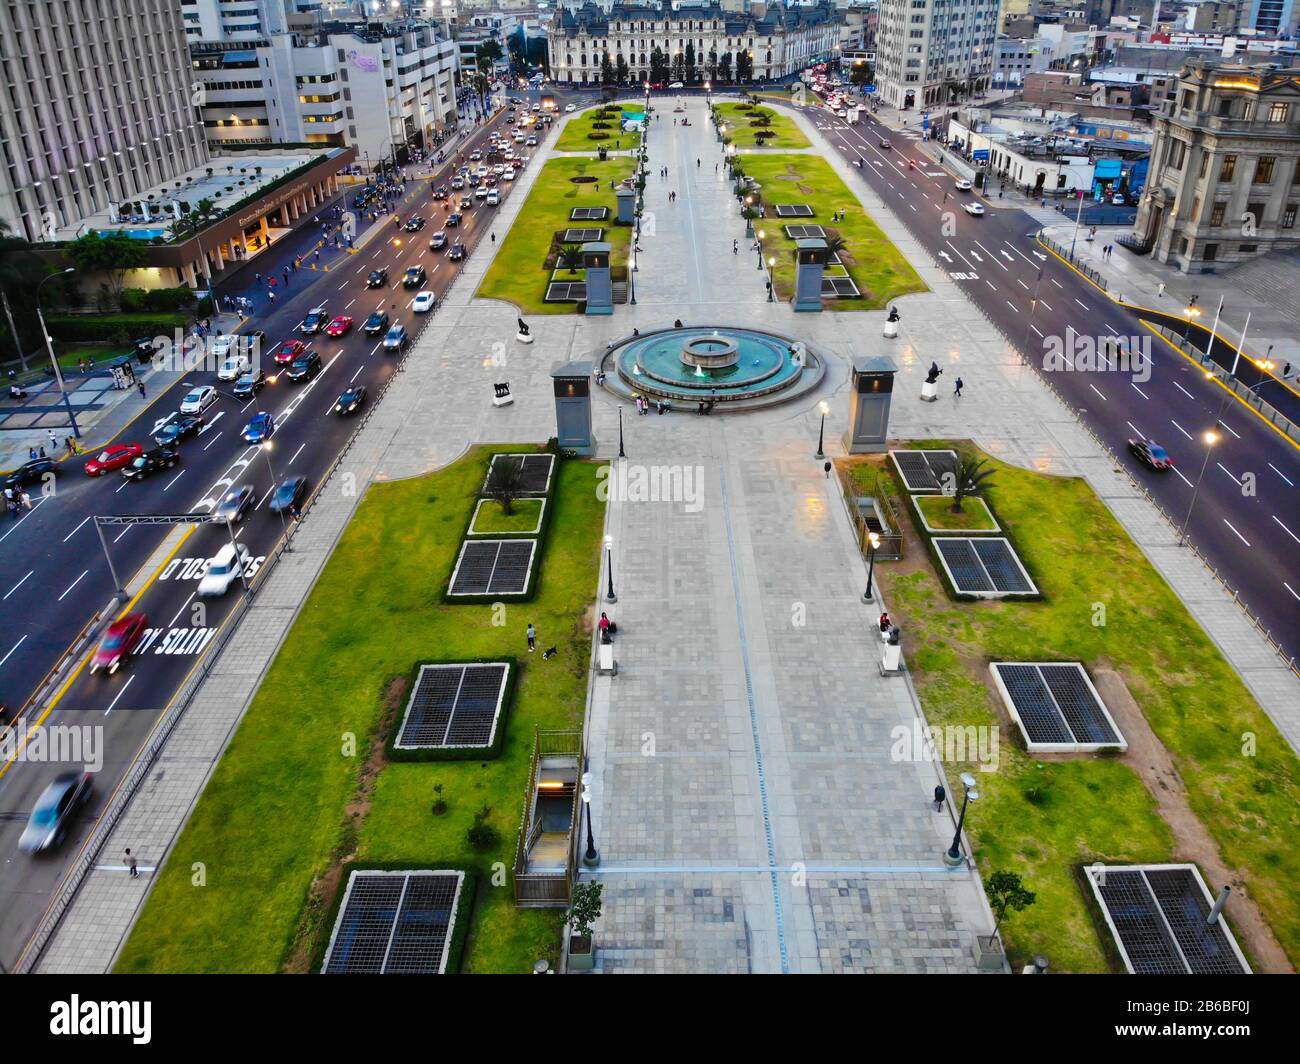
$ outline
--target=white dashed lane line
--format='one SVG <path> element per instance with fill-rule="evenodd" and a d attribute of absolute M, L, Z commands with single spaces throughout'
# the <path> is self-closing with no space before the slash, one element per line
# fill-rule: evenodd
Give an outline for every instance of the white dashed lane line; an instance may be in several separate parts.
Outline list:
<path fill-rule="evenodd" d="M 82 572 L 58 597 L 57 601 L 63 601 L 63 600 L 89 572 L 88 568 Z"/>
<path fill-rule="evenodd" d="M 34 574 L 34 570 L 30 571 L 24 576 L 3 596 L 3 600 L 0 601 L 6 600 Z"/>
<path fill-rule="evenodd" d="M 1270 515 L 1275 522 L 1298 544 L 1300 544 L 1300 538 L 1278 518 L 1274 515 Z"/>
<path fill-rule="evenodd" d="M 1279 470 L 1269 461 L 1268 466 L 1289 485 L 1294 487 L 1293 481 Z"/>
<path fill-rule="evenodd" d="M 1227 519 L 1223 519 L 1224 523 L 1241 541 L 1246 547 L 1251 547 L 1250 543 Z"/>
<path fill-rule="evenodd" d="M 1096 386 L 1090 383 L 1089 386 L 1101 399 L 1106 400 L 1106 396 L 1097 389 Z"/>
<path fill-rule="evenodd" d="M 1189 440 L 1193 439 L 1192 435 L 1185 430 L 1179 423 L 1171 419 L 1171 423 Z"/>

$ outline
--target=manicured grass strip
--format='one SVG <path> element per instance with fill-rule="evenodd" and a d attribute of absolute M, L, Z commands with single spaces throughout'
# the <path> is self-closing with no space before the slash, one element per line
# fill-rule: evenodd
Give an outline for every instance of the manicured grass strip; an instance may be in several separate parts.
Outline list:
<path fill-rule="evenodd" d="M 555 150 L 565 152 L 587 152 L 596 153 L 601 146 L 613 151 L 631 149 L 639 143 L 640 134 L 632 132 L 625 132 L 621 129 L 622 113 L 641 113 L 642 105 L 622 104 L 621 113 L 603 113 L 598 105 L 571 115 L 560 137 L 555 144 Z M 604 132 L 606 137 L 592 140 L 589 135 L 594 132 Z M 596 123 L 605 123 L 609 127 L 600 131 L 593 128 Z"/>
<path fill-rule="evenodd" d="M 1294 753 L 1186 609 L 1084 480 L 1046 476 L 989 459 L 995 471 L 988 498 L 1044 593 L 1044 602 L 955 603 L 928 569 L 899 576 L 888 564 L 876 566 L 893 614 L 903 630 L 914 678 L 930 724 L 988 726 L 999 722 L 986 671 L 989 661 L 1078 660 L 1090 667 L 1112 667 L 1122 676 L 1154 731 L 1174 759 L 1194 812 L 1212 835 L 1228 865 L 1237 870 L 1293 963 L 1300 963 L 1300 852 L 1289 843 L 1300 831 L 1300 768 Z M 1174 859 L 1172 838 L 1142 781 L 1124 760 L 1104 756 L 1040 761 L 1016 748 L 1004 726 L 997 772 L 977 772 L 971 765 L 946 764 L 951 794 L 959 794 L 958 773 L 974 770 L 983 795 L 966 822 L 984 876 L 1001 868 L 1021 872 L 1039 903 L 1007 921 L 1003 933 L 1017 962 L 1040 952 L 1050 955 L 1054 970 L 1104 971 L 1105 956 L 1072 869 L 1092 861 L 1168 861 Z M 915 443 L 915 447 L 950 447 L 950 442 Z M 880 463 L 882 481 L 893 474 Z"/>
<path fill-rule="evenodd" d="M 761 147 L 772 149 L 798 149 L 810 147 L 808 139 L 791 118 L 768 107 L 755 108 L 741 103 L 717 103 L 712 107 L 726 127 L 725 135 L 739 148 Z M 765 127 L 753 124 L 752 118 L 759 113 L 771 116 L 771 124 Z M 760 144 L 757 138 L 758 133 L 763 127 L 776 135 L 766 139 Z"/>
<path fill-rule="evenodd" d="M 506 515 L 499 503 L 494 500 L 486 500 L 479 510 L 470 531 L 476 535 L 498 533 L 531 533 L 537 530 L 543 499 L 520 499 L 514 501 L 512 505 L 513 514 Z"/>
<path fill-rule="evenodd" d="M 947 530 L 993 530 L 998 526 L 985 502 L 979 498 L 967 498 L 963 500 L 963 512 L 958 514 L 951 513 L 952 499 L 944 496 L 913 496 L 913 501 L 920 510 L 931 528 Z"/>
<path fill-rule="evenodd" d="M 597 464 L 561 462 L 551 505 L 555 508 L 538 598 L 525 606 L 506 608 L 503 627 L 490 606 L 442 605 L 440 596 L 486 473 L 489 451 L 479 448 L 446 469 L 422 478 L 372 486 L 322 574 L 164 867 L 116 968 L 125 972 L 275 972 L 285 964 L 300 927 L 328 935 L 321 911 L 303 912 L 312 884 L 340 853 L 370 862 L 409 861 L 411 867 L 468 868 L 478 874 L 479 888 L 463 969 L 526 972 L 540 955 L 556 956 L 560 914 L 543 910 L 515 911 L 512 884 L 492 885 L 493 862 L 512 863 L 535 728 L 579 727 L 584 713 L 589 640 L 583 625 L 597 579 L 603 503 L 597 501 Z M 507 653 L 522 662 L 500 759 L 484 763 L 388 764 L 380 772 L 367 809 L 346 815 L 394 680 L 407 675 L 414 662 L 434 658 L 495 658 Z M 471 851 L 464 836 L 475 810 L 486 803 L 501 841 L 490 853 Z M 558 646 L 559 654 L 547 663 L 527 653 L 523 630 L 531 620 L 538 629 L 540 647 Z M 436 818 L 431 811 L 434 783 L 443 782 L 449 812 Z M 206 886 L 192 885 L 193 867 L 203 865 Z M 513 445 L 494 448 L 512 453 L 537 449 Z"/>
<path fill-rule="evenodd" d="M 762 184 L 761 196 L 767 207 L 767 217 L 755 220 L 755 230 L 764 230 L 764 258 L 775 257 L 774 275 L 778 299 L 791 299 L 795 280 L 794 241 L 785 235 L 784 226 L 791 224 L 818 224 L 830 235 L 840 234 L 848 244 L 839 254 L 862 295 L 858 298 L 829 300 L 822 305 L 835 311 L 881 309 L 898 296 L 927 290 L 924 283 L 826 161 L 815 155 L 771 155 L 757 153 L 741 156 L 743 172 Z M 815 210 L 814 218 L 776 218 L 773 206 L 780 203 L 807 203 Z M 831 215 L 841 209 L 847 211 L 843 220 L 831 223 Z"/>
<path fill-rule="evenodd" d="M 575 313 L 577 304 L 543 302 L 550 274 L 544 265 L 554 232 L 573 227 L 603 227 L 605 240 L 610 243 L 612 268 L 627 267 L 631 227 L 614 225 L 617 214 L 617 198 L 610 184 L 631 176 L 635 161 L 630 157 L 612 157 L 603 162 L 590 158 L 553 158 L 542 169 L 517 220 L 503 242 L 477 292 L 477 297 L 499 299 L 515 304 L 523 313 Z M 569 217 L 574 207 L 608 207 L 608 219 L 600 222 L 572 222 Z M 594 182 L 576 183 L 569 179 L 580 176 L 597 178 Z"/>

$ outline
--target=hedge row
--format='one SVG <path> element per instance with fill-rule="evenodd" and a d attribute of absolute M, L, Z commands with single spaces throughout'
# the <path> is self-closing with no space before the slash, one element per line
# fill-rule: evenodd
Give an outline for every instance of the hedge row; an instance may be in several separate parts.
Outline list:
<path fill-rule="evenodd" d="M 46 318 L 50 333 L 56 340 L 122 343 L 138 338 L 172 334 L 176 328 L 184 328 L 187 323 L 186 316 L 178 314 L 161 316 L 140 314 L 119 315 L 67 316 L 58 316 Z"/>
<path fill-rule="evenodd" d="M 187 285 L 176 288 L 166 289 L 151 289 L 129 288 L 123 290 L 119 302 L 121 310 L 125 313 L 160 312 L 175 312 L 192 308 L 196 301 L 195 293 Z"/>

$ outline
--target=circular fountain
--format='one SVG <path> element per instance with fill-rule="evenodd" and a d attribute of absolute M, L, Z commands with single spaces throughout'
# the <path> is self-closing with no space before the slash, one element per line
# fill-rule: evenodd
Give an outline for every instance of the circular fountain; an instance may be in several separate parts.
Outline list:
<path fill-rule="evenodd" d="M 664 398 L 685 403 L 712 401 L 728 408 L 752 408 L 781 402 L 815 388 L 824 373 L 824 363 L 803 342 L 781 335 L 748 328 L 700 327 L 667 329 L 630 337 L 613 344 L 601 364 L 609 376 L 607 387 L 621 394 Z"/>

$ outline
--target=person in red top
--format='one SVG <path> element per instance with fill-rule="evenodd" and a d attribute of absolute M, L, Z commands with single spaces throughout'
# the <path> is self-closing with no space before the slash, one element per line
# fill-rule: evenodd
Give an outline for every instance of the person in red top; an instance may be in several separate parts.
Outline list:
<path fill-rule="evenodd" d="M 612 623 L 605 612 L 602 611 L 598 625 L 601 643 L 607 643 L 612 642 Z"/>

